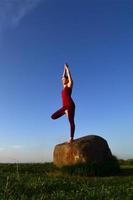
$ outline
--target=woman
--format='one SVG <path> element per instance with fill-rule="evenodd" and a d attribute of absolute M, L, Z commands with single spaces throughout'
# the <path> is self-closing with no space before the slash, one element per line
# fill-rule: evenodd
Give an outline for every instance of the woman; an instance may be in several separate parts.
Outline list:
<path fill-rule="evenodd" d="M 54 113 L 51 117 L 52 119 L 56 119 L 60 117 L 65 114 L 68 118 L 70 125 L 70 138 L 67 143 L 72 143 L 74 138 L 75 126 L 74 118 L 75 112 L 75 105 L 71 97 L 72 90 L 73 86 L 73 82 L 70 71 L 68 65 L 69 64 L 65 64 L 64 66 L 64 70 L 62 78 L 63 89 L 62 92 L 62 108 L 61 108 Z"/>

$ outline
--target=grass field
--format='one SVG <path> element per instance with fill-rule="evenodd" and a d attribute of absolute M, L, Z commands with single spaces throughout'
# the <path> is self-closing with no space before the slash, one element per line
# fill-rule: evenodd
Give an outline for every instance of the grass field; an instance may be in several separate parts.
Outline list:
<path fill-rule="evenodd" d="M 78 200 L 133 200 L 133 166 L 129 165 L 121 166 L 121 172 L 117 176 L 103 177 L 95 177 L 75 176 L 65 175 L 51 163 L 45 163 L 43 164 L 0 164 L 0 200 L 55 200 L 53 199 L 62 200 L 69 200 L 73 199 Z"/>

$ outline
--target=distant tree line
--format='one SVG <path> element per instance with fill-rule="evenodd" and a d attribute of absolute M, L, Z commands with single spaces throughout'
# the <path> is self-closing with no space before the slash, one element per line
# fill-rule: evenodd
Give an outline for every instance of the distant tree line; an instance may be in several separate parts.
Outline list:
<path fill-rule="evenodd" d="M 126 160 L 122 159 L 118 159 L 120 165 L 133 165 L 133 159 L 128 159 Z"/>

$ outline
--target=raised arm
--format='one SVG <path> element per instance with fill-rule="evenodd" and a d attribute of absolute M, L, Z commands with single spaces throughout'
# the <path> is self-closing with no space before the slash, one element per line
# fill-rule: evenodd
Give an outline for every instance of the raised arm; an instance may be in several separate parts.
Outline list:
<path fill-rule="evenodd" d="M 68 87 L 72 87 L 73 86 L 73 82 L 72 78 L 68 64 L 65 64 L 65 70 L 67 74 L 69 82 L 68 83 Z"/>
<path fill-rule="evenodd" d="M 64 66 L 64 70 L 62 76 L 63 78 L 66 74 L 66 70 Z"/>

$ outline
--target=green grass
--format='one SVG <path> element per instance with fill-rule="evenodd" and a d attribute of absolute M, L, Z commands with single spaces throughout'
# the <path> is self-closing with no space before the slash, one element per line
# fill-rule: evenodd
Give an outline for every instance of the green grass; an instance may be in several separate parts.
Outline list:
<path fill-rule="evenodd" d="M 71 199 L 78 200 L 133 200 L 133 166 L 121 166 L 121 171 L 118 175 L 107 177 L 90 177 L 78 175 L 68 175 L 64 174 L 61 170 L 57 168 L 51 163 L 46 163 L 42 164 L 0 164 L 0 200 L 55 200 L 53 199 L 62 200 L 73 200 Z"/>
<path fill-rule="evenodd" d="M 61 171 L 64 173 L 71 175 L 89 176 L 109 176 L 118 174 L 120 171 L 120 165 L 116 157 L 114 156 L 113 155 L 112 159 L 104 161 L 98 163 L 94 162 L 90 162 L 87 164 L 80 163 L 75 165 L 69 166 L 65 166 L 61 168 Z"/>

